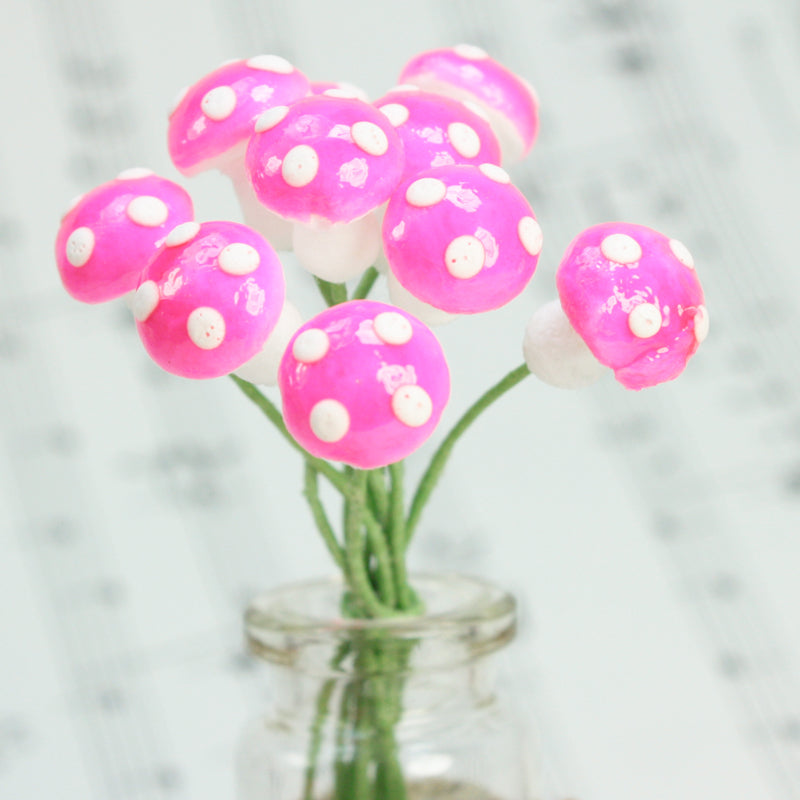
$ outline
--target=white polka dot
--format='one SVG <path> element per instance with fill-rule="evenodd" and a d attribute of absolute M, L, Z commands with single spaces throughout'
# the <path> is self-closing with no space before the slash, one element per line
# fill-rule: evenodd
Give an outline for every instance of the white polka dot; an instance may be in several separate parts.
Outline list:
<path fill-rule="evenodd" d="M 144 195 L 137 197 L 130 201 L 126 210 L 126 214 L 132 222 L 145 227 L 156 227 L 164 223 L 167 219 L 169 214 L 169 210 L 166 204 L 158 198 L 151 196 Z"/>
<path fill-rule="evenodd" d="M 315 328 L 309 328 L 298 335 L 295 340 L 292 347 L 292 353 L 295 359 L 300 362 L 306 364 L 315 363 L 324 358 L 330 347 L 330 341 L 325 331 Z"/>
<path fill-rule="evenodd" d="M 498 183 L 505 184 L 509 184 L 511 180 L 510 176 L 504 169 L 497 165 L 489 163 L 484 163 L 479 166 L 479 169 L 484 176 Z"/>
<path fill-rule="evenodd" d="M 605 237 L 602 241 L 600 247 L 602 254 L 609 260 L 621 264 L 631 264 L 639 261 L 642 256 L 642 248 L 636 240 L 624 233 L 615 233 Z"/>
<path fill-rule="evenodd" d="M 417 207 L 426 207 L 434 205 L 440 202 L 446 196 L 447 188 L 444 182 L 436 178 L 426 177 L 414 181 L 408 188 L 405 195 L 406 201 L 411 205 Z"/>
<path fill-rule="evenodd" d="M 246 64 L 250 68 L 282 74 L 289 74 L 294 71 L 293 65 L 285 59 L 277 55 L 268 54 L 253 57 L 247 60 Z"/>
<path fill-rule="evenodd" d="M 387 103 L 379 109 L 387 118 L 394 127 L 402 126 L 408 119 L 410 115 L 409 109 L 405 106 L 399 103 Z"/>
<path fill-rule="evenodd" d="M 341 440 L 348 432 L 350 425 L 349 413 L 344 405 L 335 399 L 325 399 L 316 403 L 310 413 L 309 422 L 312 431 L 317 438 L 324 442 L 332 443 Z"/>
<path fill-rule="evenodd" d="M 289 150 L 284 158 L 281 168 L 282 175 L 287 184 L 293 187 L 298 188 L 305 186 L 313 180 L 319 170 L 319 157 L 315 150 L 308 145 L 297 145 Z"/>
<path fill-rule="evenodd" d="M 433 405 L 430 397 L 424 389 L 417 385 L 406 385 L 397 389 L 392 396 L 391 404 L 394 415 L 400 422 L 410 427 L 419 427 L 427 423 L 433 413 Z"/>
<path fill-rule="evenodd" d="M 703 342 L 707 337 L 709 330 L 709 317 L 707 309 L 703 304 L 697 307 L 694 319 L 694 331 L 696 340 L 698 344 Z"/>
<path fill-rule="evenodd" d="M 237 100 L 235 91 L 229 86 L 220 86 L 210 90 L 205 94 L 201 101 L 201 109 L 208 118 L 215 121 L 223 121 L 235 111 Z"/>
<path fill-rule="evenodd" d="M 189 92 L 190 87 L 186 86 L 181 89 L 175 96 L 169 109 L 168 116 L 172 116 Z"/>
<path fill-rule="evenodd" d="M 628 317 L 628 323 L 630 331 L 638 338 L 647 339 L 657 334 L 661 328 L 662 324 L 662 316 L 660 310 L 656 305 L 649 303 L 642 303 L 634 307 Z"/>
<path fill-rule="evenodd" d="M 132 180 L 147 177 L 154 175 L 153 171 L 147 168 L 139 167 L 134 167 L 121 171 L 116 177 L 117 180 Z"/>
<path fill-rule="evenodd" d="M 391 311 L 389 312 L 382 312 L 375 317 L 373 327 L 375 334 L 385 343 L 391 345 L 400 345 L 408 343 L 411 339 L 413 335 L 413 328 L 409 320 L 401 313 Z"/>
<path fill-rule="evenodd" d="M 456 54 L 463 58 L 471 60 L 483 60 L 489 57 L 487 52 L 483 49 L 477 46 L 469 44 L 459 44 L 454 47 L 453 50 Z"/>
<path fill-rule="evenodd" d="M 67 261 L 74 267 L 83 267 L 90 259 L 95 246 L 95 237 L 93 231 L 87 227 L 79 227 L 72 232 L 68 238 L 66 243 L 65 250 Z"/>
<path fill-rule="evenodd" d="M 254 271 L 259 267 L 260 261 L 260 256 L 257 250 L 253 247 L 244 243 L 231 243 L 224 248 L 220 253 L 218 259 L 219 266 L 222 271 L 231 275 L 245 275 Z"/>
<path fill-rule="evenodd" d="M 389 146 L 388 139 L 385 132 L 376 124 L 368 121 L 358 121 L 352 125 L 351 134 L 354 142 L 360 149 L 369 154 L 375 156 L 380 156 L 386 153 Z"/>
<path fill-rule="evenodd" d="M 289 107 L 285 106 L 276 106 L 269 109 L 260 115 L 257 120 L 254 127 L 255 133 L 260 133 L 272 129 L 285 119 L 289 111 Z"/>
<path fill-rule="evenodd" d="M 200 224 L 194 221 L 190 221 L 178 225 L 170 231 L 165 240 L 166 247 L 176 247 L 187 243 L 193 239 L 199 232 L 201 227 Z"/>
<path fill-rule="evenodd" d="M 399 84 L 389 90 L 389 92 L 417 92 L 421 91 L 419 86 L 412 84 L 403 83 L 405 84 Z"/>
<path fill-rule="evenodd" d="M 198 348 L 205 350 L 213 350 L 222 344 L 226 331 L 225 320 L 219 311 L 209 307 L 200 307 L 193 310 L 189 315 L 187 322 L 187 332 L 190 339 Z"/>
<path fill-rule="evenodd" d="M 541 228 L 536 220 L 533 217 L 527 216 L 521 219 L 518 225 L 518 235 L 521 243 L 527 252 L 533 256 L 538 256 L 541 251 L 543 243 L 543 234 Z"/>
<path fill-rule="evenodd" d="M 478 274 L 484 265 L 485 261 L 485 250 L 483 244 L 476 237 L 469 235 L 462 235 L 452 240 L 446 249 L 444 259 L 447 270 L 454 277 L 460 279 L 469 279 Z"/>
<path fill-rule="evenodd" d="M 132 305 L 132 310 L 134 318 L 139 322 L 145 322 L 156 308 L 159 301 L 159 290 L 157 284 L 151 280 L 147 280 L 142 283 L 135 292 Z"/>
<path fill-rule="evenodd" d="M 448 136 L 452 145 L 459 155 L 465 158 L 474 158 L 480 152 L 481 144 L 478 134 L 468 125 L 462 122 L 453 122 L 448 127 Z"/>
<path fill-rule="evenodd" d="M 683 243 L 675 239 L 670 239 L 669 242 L 670 249 L 677 259 L 685 266 L 691 269 L 694 269 L 694 260 L 692 254 Z"/>

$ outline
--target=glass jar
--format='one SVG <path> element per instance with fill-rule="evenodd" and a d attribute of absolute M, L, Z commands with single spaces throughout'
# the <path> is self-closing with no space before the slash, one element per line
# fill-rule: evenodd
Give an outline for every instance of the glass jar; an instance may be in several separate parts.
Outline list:
<path fill-rule="evenodd" d="M 424 616 L 377 620 L 350 619 L 338 615 L 342 600 L 342 584 L 332 579 L 283 587 L 256 599 L 245 614 L 246 632 L 251 652 L 273 665 L 273 706 L 266 715 L 252 722 L 243 735 L 238 754 L 237 775 L 240 800 L 531 800 L 536 797 L 528 722 L 514 711 L 513 698 L 498 693 L 494 654 L 513 639 L 516 621 L 514 597 L 480 580 L 456 575 L 417 576 L 412 584 L 426 606 Z"/>

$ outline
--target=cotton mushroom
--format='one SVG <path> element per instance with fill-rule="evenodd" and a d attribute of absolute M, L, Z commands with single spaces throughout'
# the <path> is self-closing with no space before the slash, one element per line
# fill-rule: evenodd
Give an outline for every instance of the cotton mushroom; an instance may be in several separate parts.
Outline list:
<path fill-rule="evenodd" d="M 405 157 L 404 181 L 417 173 L 433 167 L 455 164 L 500 164 L 500 146 L 486 119 L 480 115 L 480 109 L 471 108 L 461 101 L 408 87 L 392 90 L 373 104 L 389 119 L 402 141 Z"/>
<path fill-rule="evenodd" d="M 122 171 L 117 178 L 94 189 L 75 200 L 62 219 L 56 242 L 56 259 L 63 285 L 72 296 L 84 302 L 95 303 L 111 300 L 133 291 L 138 283 L 139 274 L 161 245 L 172 228 L 193 218 L 193 206 L 190 197 L 180 186 L 142 167 Z"/>
<path fill-rule="evenodd" d="M 287 349 L 280 367 L 279 382 L 286 425 L 297 441 L 311 454 L 365 469 L 381 467 L 406 457 L 423 443 L 433 431 L 448 400 L 450 388 L 449 371 L 440 345 L 430 330 L 414 317 L 390 305 L 371 301 L 352 301 L 329 308 L 308 322 L 298 332 Z"/>
<path fill-rule="evenodd" d="M 399 138 L 387 118 L 375 108 L 357 99 L 316 95 L 307 97 L 288 108 L 266 112 L 257 122 L 247 152 L 246 163 L 257 197 L 271 211 L 294 222 L 293 245 L 298 261 L 312 273 L 326 280 L 340 282 L 355 276 L 372 264 L 380 250 L 380 219 L 376 212 L 388 199 L 402 176 L 403 152 Z"/>
<path fill-rule="evenodd" d="M 556 278 L 561 307 L 568 323 L 599 363 L 613 369 L 616 379 L 628 389 L 642 389 L 677 377 L 708 332 L 708 314 L 691 253 L 682 243 L 641 225 L 615 222 L 598 225 L 585 230 L 571 243 L 558 269 Z M 567 374 L 572 365 L 566 361 L 559 366 L 552 336 L 542 321 L 542 314 L 553 316 L 552 310 L 535 314 L 526 333 L 523 349 L 530 371 L 557 385 L 575 385 Z M 586 354 L 576 344 L 572 358 L 585 360 Z M 551 322 L 551 330 L 563 330 L 564 321 Z"/>
<path fill-rule="evenodd" d="M 530 151 L 538 130 L 538 98 L 533 88 L 524 80 L 493 59 L 482 48 L 472 45 L 462 44 L 455 47 L 424 52 L 411 59 L 402 70 L 399 81 L 429 91 L 474 102 L 484 108 L 500 143 L 504 162 L 517 162 Z"/>
<path fill-rule="evenodd" d="M 388 205 L 383 226 L 384 250 L 393 275 L 402 287 L 420 301 L 450 314 L 478 313 L 500 307 L 514 298 L 523 290 L 534 273 L 542 245 L 542 233 L 529 204 L 502 168 L 492 164 L 478 166 L 460 165 L 438 167 L 421 172 L 400 186 Z M 402 303 L 402 298 L 393 297 L 393 301 Z"/>
<path fill-rule="evenodd" d="M 259 352 L 275 326 L 284 306 L 285 286 L 281 265 L 272 247 L 255 231 L 234 222 L 188 222 L 173 229 L 158 254 L 145 269 L 133 300 L 133 311 L 139 334 L 148 353 L 165 370 L 187 378 L 210 378 L 225 375 L 237 369 Z"/>
<path fill-rule="evenodd" d="M 291 230 L 285 223 L 267 212 L 257 200 L 244 170 L 244 154 L 256 119 L 268 109 L 285 107 L 307 95 L 310 85 L 306 77 L 282 57 L 274 55 L 260 55 L 249 59 L 226 62 L 180 94 L 169 116 L 168 143 L 170 155 L 176 167 L 185 175 L 190 176 L 212 169 L 218 169 L 232 179 L 246 223 L 266 236 L 276 249 L 287 249 L 291 244 Z"/>

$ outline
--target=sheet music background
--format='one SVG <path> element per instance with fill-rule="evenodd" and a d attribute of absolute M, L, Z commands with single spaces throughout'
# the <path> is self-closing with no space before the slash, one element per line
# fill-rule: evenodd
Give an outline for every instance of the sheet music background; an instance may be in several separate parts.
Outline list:
<path fill-rule="evenodd" d="M 518 363 L 521 331 L 533 308 L 553 296 L 553 271 L 566 244 L 584 226 L 615 217 L 652 225 L 688 243 L 696 259 L 712 314 L 711 336 L 680 382 L 634 395 L 609 380 L 581 393 L 564 393 L 529 380 L 466 437 L 419 532 L 414 564 L 482 573 L 517 591 L 522 605 L 522 631 L 509 665 L 541 733 L 550 798 L 727 800 L 800 798 L 800 542 L 800 391 L 796 225 L 800 179 L 800 12 L 785 0 L 706 2 L 691 0 L 432 0 L 390 4 L 212 0 L 4 0 L 0 137 L 0 609 L 0 799 L 34 800 L 53 795 L 71 800 L 216 800 L 234 797 L 233 754 L 237 737 L 269 691 L 267 670 L 243 655 L 239 615 L 258 589 L 330 570 L 299 497 L 299 464 L 226 380 L 198 383 L 172 378 L 147 361 L 124 306 L 81 306 L 62 292 L 52 260 L 52 239 L 69 198 L 136 164 L 177 179 L 164 143 L 165 113 L 176 91 L 227 58 L 276 51 L 316 79 L 350 80 L 378 98 L 413 52 L 465 40 L 480 45 L 535 84 L 542 98 L 542 133 L 531 157 L 512 171 L 545 229 L 545 251 L 530 289 L 507 309 L 440 329 L 455 375 L 451 422 L 486 385 Z M 201 218 L 238 217 L 233 193 L 218 175 L 186 180 Z M 307 314 L 314 309 L 310 286 L 296 276 L 292 294 Z"/>

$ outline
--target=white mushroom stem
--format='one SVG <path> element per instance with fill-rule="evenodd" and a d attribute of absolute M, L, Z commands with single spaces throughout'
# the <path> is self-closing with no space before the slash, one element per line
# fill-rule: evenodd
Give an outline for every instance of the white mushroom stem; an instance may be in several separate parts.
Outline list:
<path fill-rule="evenodd" d="M 240 367 L 234 371 L 235 375 L 251 383 L 268 386 L 277 386 L 279 366 L 284 353 L 292 337 L 302 325 L 303 321 L 299 311 L 292 303 L 286 300 L 283 308 L 275 327 L 266 341 L 261 351 Z"/>
<path fill-rule="evenodd" d="M 341 283 L 359 275 L 375 263 L 381 250 L 381 214 L 375 211 L 348 223 L 332 223 L 316 219 L 309 223 L 295 223 L 293 227 L 292 242 L 296 258 L 302 267 L 318 277 L 329 282 Z"/>
<path fill-rule="evenodd" d="M 248 142 L 244 142 L 227 153 L 224 160 L 218 161 L 217 168 L 231 180 L 242 212 L 244 223 L 265 237 L 275 250 L 284 251 L 292 249 L 292 223 L 266 208 L 257 197 L 245 167 L 245 154 Z"/>
<path fill-rule="evenodd" d="M 392 303 L 403 310 L 413 315 L 430 327 L 436 327 L 450 322 L 460 316 L 437 308 L 417 298 L 403 286 L 389 269 L 386 274 L 388 291 Z"/>
<path fill-rule="evenodd" d="M 599 363 L 588 347 L 572 327 L 558 300 L 554 300 L 539 308 L 530 319 L 526 328 L 523 343 L 523 352 L 526 364 L 532 373 L 545 382 L 558 388 L 577 389 L 590 385 L 598 380 L 609 369 Z"/>

